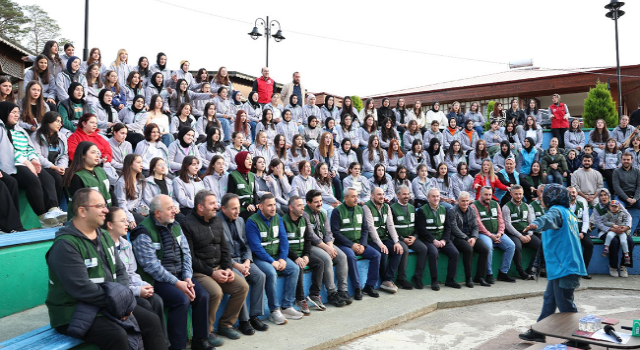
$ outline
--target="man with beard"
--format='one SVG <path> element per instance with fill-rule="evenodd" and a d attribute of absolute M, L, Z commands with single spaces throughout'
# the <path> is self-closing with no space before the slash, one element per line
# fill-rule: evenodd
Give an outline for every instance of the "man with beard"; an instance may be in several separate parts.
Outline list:
<path fill-rule="evenodd" d="M 633 158 L 631 154 L 626 152 L 621 156 L 622 166 L 614 170 L 613 175 L 613 191 L 618 199 L 624 206 L 627 210 L 631 208 L 636 209 L 640 209 L 640 169 L 632 167 Z M 635 221 L 631 227 L 633 231 L 637 225 L 637 220 L 633 220 Z"/>
<path fill-rule="evenodd" d="M 523 229 L 535 219 L 535 214 L 528 204 L 523 203 L 524 191 L 521 185 L 513 185 L 511 191 L 512 199 L 502 207 L 502 213 L 505 224 L 506 233 L 515 244 L 514 262 L 518 273 L 523 280 L 533 280 L 532 267 L 534 259 L 531 260 L 527 269 L 523 271 L 522 260 L 522 248 L 528 248 L 534 250 L 534 258 L 540 247 L 540 239 L 532 233 L 534 231 L 527 231 Z"/>
<path fill-rule="evenodd" d="M 578 195 L 585 199 L 589 205 L 595 205 L 597 202 L 597 196 L 596 191 L 604 186 L 603 183 L 603 177 L 601 173 L 596 170 L 592 169 L 593 161 L 593 156 L 589 154 L 585 154 L 582 160 L 583 168 L 577 170 L 572 174 L 571 184 L 577 191 Z"/>

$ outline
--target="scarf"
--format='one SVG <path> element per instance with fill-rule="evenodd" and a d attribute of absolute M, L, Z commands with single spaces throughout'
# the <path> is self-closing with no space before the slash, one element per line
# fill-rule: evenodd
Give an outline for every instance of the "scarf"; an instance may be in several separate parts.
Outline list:
<path fill-rule="evenodd" d="M 99 94 L 99 98 L 98 96 L 99 102 L 101 107 L 106 111 L 108 119 L 108 122 L 113 122 L 113 115 L 111 105 L 104 102 L 104 97 L 109 90 L 105 89 L 102 89 Z"/>
<path fill-rule="evenodd" d="M 457 128 L 458 127 L 453 128 L 449 127 L 447 127 L 449 131 L 452 135 L 455 135 Z"/>
<path fill-rule="evenodd" d="M 253 108 L 256 109 L 260 106 L 258 102 L 254 102 L 252 98 L 254 94 L 258 94 L 257 93 L 256 91 L 253 91 L 249 94 L 248 101 Z"/>
<path fill-rule="evenodd" d="M 7 131 L 7 135 L 11 143 L 13 144 L 12 136 L 11 134 L 11 130 L 13 130 L 15 126 L 15 124 L 11 125 L 8 124 L 8 117 L 9 115 L 13 110 L 19 106 L 11 102 L 5 101 L 4 102 L 0 102 L 0 120 L 2 120 Z"/>
<path fill-rule="evenodd" d="M 166 62 L 165 65 L 161 65 L 160 62 L 159 64 L 161 56 L 167 56 L 162 52 L 161 52 L 157 54 L 156 65 L 157 63 L 158 68 L 160 68 L 160 70 L 164 70 L 166 66 Z"/>
<path fill-rule="evenodd" d="M 243 105 L 242 104 L 242 102 L 237 100 L 236 101 L 236 97 L 239 92 L 240 91 L 233 91 L 232 96 L 232 98 L 234 105 L 239 106 Z"/>
<path fill-rule="evenodd" d="M 529 143 L 530 146 L 528 148 L 526 147 L 523 148 L 528 152 L 531 152 L 535 144 L 534 140 L 530 137 L 526 137 L 526 139 Z"/>
<path fill-rule="evenodd" d="M 335 102 L 334 103 L 329 109 L 328 104 L 328 100 L 334 96 L 330 95 L 326 95 L 325 97 L 325 101 L 324 105 L 327 110 L 331 112 L 332 111 L 334 110 L 335 106 Z M 335 101 L 335 98 L 334 100 Z"/>
<path fill-rule="evenodd" d="M 75 90 L 78 86 L 82 86 L 80 83 L 76 82 L 72 82 L 69 87 L 67 91 L 69 96 L 69 100 L 73 102 L 71 103 L 78 104 L 83 104 L 85 103 L 84 98 L 85 96 L 84 91 L 84 87 L 83 90 L 83 94 L 81 98 L 77 100 L 74 96 L 74 92 Z"/>
<path fill-rule="evenodd" d="M 180 145 L 184 148 L 188 148 L 190 145 L 191 144 L 187 144 L 184 140 L 184 136 L 190 131 L 192 131 L 194 130 L 188 127 L 184 127 L 180 129 L 178 133 L 178 140 Z"/>
<path fill-rule="evenodd" d="M 242 174 L 246 174 L 251 170 L 248 168 L 246 168 L 245 164 L 246 158 L 251 155 L 249 155 L 249 152 L 245 151 L 243 151 L 238 153 L 235 157 L 235 161 L 237 166 L 237 171 Z"/>
<path fill-rule="evenodd" d="M 156 88 L 158 91 L 158 93 L 159 95 L 163 88 L 164 81 L 159 85 L 156 84 L 156 76 L 159 75 L 164 77 L 162 73 L 161 72 L 157 72 L 152 75 L 151 81 L 150 81 L 152 86 Z"/>
<path fill-rule="evenodd" d="M 464 130 L 466 134 L 470 141 L 470 143 L 473 143 L 473 131 L 475 130 L 466 128 Z"/>
<path fill-rule="evenodd" d="M 138 109 L 135 107 L 135 103 L 138 99 L 142 99 L 144 102 L 144 97 L 141 95 L 136 95 L 131 106 L 131 110 L 136 114 L 140 112 L 144 109 L 144 104 L 142 108 Z"/>
<path fill-rule="evenodd" d="M 500 144 L 500 152 L 503 157 L 505 159 L 510 156 L 511 152 L 510 145 L 509 141 L 503 140 Z M 502 146 L 504 145 L 507 145 L 507 149 L 506 153 L 502 150 Z"/>
<path fill-rule="evenodd" d="M 70 76 L 73 79 L 78 72 L 80 70 L 76 70 L 75 72 L 72 72 L 72 64 L 76 59 L 79 60 L 80 60 L 80 58 L 76 56 L 71 56 L 68 60 L 66 66 L 66 70 L 67 72 Z"/>

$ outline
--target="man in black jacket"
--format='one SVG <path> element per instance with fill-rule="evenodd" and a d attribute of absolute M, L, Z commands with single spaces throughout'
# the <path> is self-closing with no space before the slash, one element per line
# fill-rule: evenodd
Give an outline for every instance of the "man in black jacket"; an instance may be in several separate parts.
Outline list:
<path fill-rule="evenodd" d="M 227 305 L 218 325 L 218 334 L 231 339 L 237 339 L 241 336 L 233 327 L 237 320 L 238 316 L 248 292 L 249 288 L 247 283 L 231 270 L 232 266 L 231 257 L 224 233 L 221 219 L 216 217 L 217 201 L 215 194 L 208 190 L 200 190 L 194 198 L 194 209 L 184 220 L 182 224 L 183 232 L 188 242 L 192 258 L 192 264 L 194 272 L 194 278 L 206 289 L 210 296 L 209 303 L 209 321 L 210 333 L 208 341 L 212 346 L 220 346 L 225 342 L 213 333 L 217 310 L 225 293 L 230 295 Z"/>

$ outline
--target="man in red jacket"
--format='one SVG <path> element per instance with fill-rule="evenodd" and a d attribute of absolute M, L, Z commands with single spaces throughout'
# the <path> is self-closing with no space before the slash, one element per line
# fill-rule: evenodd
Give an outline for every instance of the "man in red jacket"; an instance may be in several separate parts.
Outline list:
<path fill-rule="evenodd" d="M 560 102 L 560 94 L 552 94 L 552 104 L 549 108 L 549 115 L 551 119 L 551 127 L 553 136 L 558 138 L 559 142 L 559 147 L 564 149 L 564 135 L 567 130 L 569 126 L 569 120 L 570 116 L 568 106 L 565 104 Z"/>
<path fill-rule="evenodd" d="M 262 105 L 269 103 L 272 95 L 276 92 L 276 84 L 274 80 L 269 77 L 269 67 L 264 67 L 261 72 L 262 76 L 258 78 L 254 81 L 252 91 L 257 91 L 259 97 L 258 102 Z"/>

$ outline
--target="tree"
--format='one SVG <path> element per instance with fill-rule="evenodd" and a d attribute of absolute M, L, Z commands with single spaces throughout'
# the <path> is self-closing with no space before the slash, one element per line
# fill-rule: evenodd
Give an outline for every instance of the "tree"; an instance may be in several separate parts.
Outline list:
<path fill-rule="evenodd" d="M 489 101 L 487 105 L 487 109 L 486 118 L 487 122 L 485 124 L 485 131 L 486 131 L 490 129 L 490 125 L 491 115 L 494 109 L 496 102 L 497 101 Z"/>
<path fill-rule="evenodd" d="M 59 36 L 60 28 L 56 20 L 49 17 L 48 13 L 37 5 L 30 5 L 23 8 L 27 15 L 27 18 L 31 21 L 27 27 L 28 33 L 28 47 L 35 52 L 41 52 L 47 40 L 51 40 Z"/>
<path fill-rule="evenodd" d="M 607 88 L 607 84 L 598 81 L 595 87 L 590 89 L 587 97 L 584 103 L 584 109 L 583 118 L 585 127 L 591 128 L 595 127 L 596 121 L 598 119 L 604 119 L 608 128 L 614 127 L 618 125 L 618 114 L 616 110 L 616 106 L 613 100 L 610 92 Z"/>
<path fill-rule="evenodd" d="M 22 28 L 22 25 L 27 24 L 30 20 L 24 16 L 22 8 L 16 3 L 10 0 L 0 0 L 0 33 L 10 39 L 16 41 L 20 41 L 27 31 L 28 30 Z"/>
<path fill-rule="evenodd" d="M 70 39 L 62 37 L 57 40 L 60 47 L 64 47 L 64 45 L 68 43 L 74 45 L 75 45 L 74 41 Z"/>
<path fill-rule="evenodd" d="M 353 95 L 355 96 L 351 96 L 352 100 L 353 107 L 355 107 L 358 112 L 363 108 L 363 103 L 361 99 L 357 96 Z"/>

